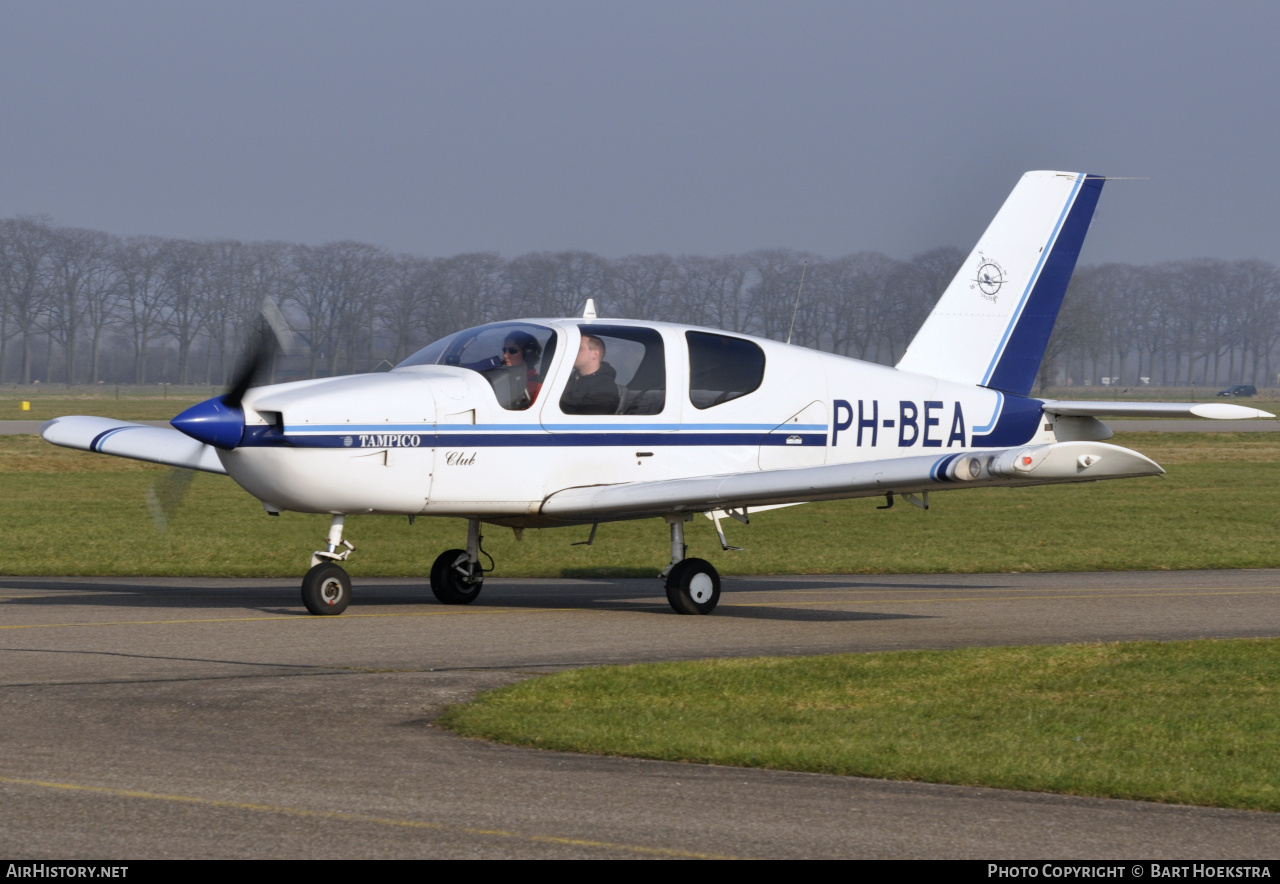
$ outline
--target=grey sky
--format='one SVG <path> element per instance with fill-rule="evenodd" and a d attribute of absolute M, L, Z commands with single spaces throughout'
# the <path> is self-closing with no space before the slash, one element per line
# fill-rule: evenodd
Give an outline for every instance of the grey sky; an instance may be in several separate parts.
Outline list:
<path fill-rule="evenodd" d="M 0 2 L 0 216 L 47 214 L 60 223 L 128 234 L 318 242 L 350 238 L 421 255 L 580 249 L 608 256 L 658 252 L 716 255 L 775 245 L 831 256 L 874 248 L 901 257 L 938 245 L 970 247 L 1023 170 L 1042 167 L 1151 178 L 1107 185 L 1083 260 L 1140 262 L 1199 257 L 1280 259 L 1279 3 L 1044 3 L 592 2 L 434 3 L 206 2 L 4 2 Z"/>

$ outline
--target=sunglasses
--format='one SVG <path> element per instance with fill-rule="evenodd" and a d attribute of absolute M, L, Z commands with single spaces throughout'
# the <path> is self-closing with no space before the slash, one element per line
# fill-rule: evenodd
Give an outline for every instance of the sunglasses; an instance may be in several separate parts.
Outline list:
<path fill-rule="evenodd" d="M 521 348 L 512 346 L 513 347 L 504 347 L 504 353 L 512 355 L 518 354 L 521 352 Z"/>

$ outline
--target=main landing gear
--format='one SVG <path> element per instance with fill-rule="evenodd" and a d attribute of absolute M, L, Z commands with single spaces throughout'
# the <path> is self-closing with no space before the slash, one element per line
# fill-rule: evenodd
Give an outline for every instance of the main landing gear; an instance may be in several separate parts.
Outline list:
<path fill-rule="evenodd" d="M 480 522 L 474 519 L 468 521 L 467 550 L 456 549 L 448 550 L 438 556 L 431 568 L 430 579 L 432 592 L 443 605 L 464 605 L 473 602 L 479 595 L 483 585 L 484 573 L 479 560 L 481 548 Z"/>
<path fill-rule="evenodd" d="M 665 581 L 666 594 L 671 607 L 679 614 L 711 614 L 719 601 L 721 590 L 719 574 L 712 564 L 700 558 L 685 558 L 686 546 L 684 536 L 684 523 L 693 516 L 681 514 L 666 517 L 671 533 L 671 562 L 659 577 Z"/>
<path fill-rule="evenodd" d="M 302 600 L 308 611 L 314 615 L 339 615 L 346 609 L 351 599 L 351 581 L 346 571 L 337 563 L 346 560 L 355 548 L 350 542 L 343 539 L 344 515 L 333 515 L 328 533 L 325 551 L 315 551 L 311 558 L 311 567 L 303 579 L 301 589 Z M 340 546 L 346 548 L 339 553 Z"/>

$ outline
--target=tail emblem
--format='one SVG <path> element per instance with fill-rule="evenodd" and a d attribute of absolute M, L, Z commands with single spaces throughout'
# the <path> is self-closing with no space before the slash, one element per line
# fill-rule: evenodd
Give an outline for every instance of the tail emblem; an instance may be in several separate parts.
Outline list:
<path fill-rule="evenodd" d="M 1006 280 L 1006 275 L 1002 266 L 998 262 L 986 258 L 980 251 L 979 256 L 980 263 L 970 289 L 977 288 L 983 298 L 995 303 L 999 292 Z"/>

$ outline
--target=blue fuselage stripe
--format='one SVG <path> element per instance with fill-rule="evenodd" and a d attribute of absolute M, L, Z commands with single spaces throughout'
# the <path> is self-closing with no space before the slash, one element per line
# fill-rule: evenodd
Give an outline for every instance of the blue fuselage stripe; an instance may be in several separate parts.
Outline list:
<path fill-rule="evenodd" d="M 981 427 L 973 427 L 971 432 L 975 435 L 988 433 L 995 427 L 1002 409 L 1004 401 L 1004 393 L 995 390 L 997 398 L 996 405 L 991 417 L 987 424 Z"/>
<path fill-rule="evenodd" d="M 466 433 L 527 433 L 531 431 L 564 432 L 667 432 L 708 431 L 719 432 L 736 431 L 792 433 L 797 432 L 827 432 L 827 424 L 789 424 L 780 426 L 775 424 L 697 424 L 657 423 L 641 424 L 619 423 L 547 424 L 437 424 L 421 423 L 383 424 L 287 425 L 283 429 L 286 435 L 349 433 L 415 433 L 424 434 L 461 432 Z"/>
<path fill-rule="evenodd" d="M 450 433 L 437 436 L 431 433 L 341 434 L 319 434 L 295 435 L 261 440 L 247 436 L 240 447 L 276 446 L 283 444 L 301 448 L 419 448 L 442 447 L 664 447 L 701 446 L 790 446 L 811 447 L 827 445 L 827 433 L 767 433 L 763 434 L 729 433 L 544 433 Z"/>

